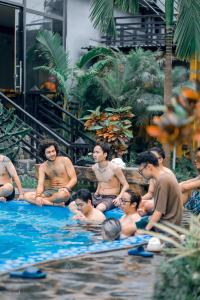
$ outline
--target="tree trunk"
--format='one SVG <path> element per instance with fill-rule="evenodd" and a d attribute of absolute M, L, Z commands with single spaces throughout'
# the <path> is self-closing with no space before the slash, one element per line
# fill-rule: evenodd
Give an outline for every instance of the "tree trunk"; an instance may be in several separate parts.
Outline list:
<path fill-rule="evenodd" d="M 172 94 L 172 55 L 173 35 L 173 27 L 171 26 L 166 26 L 166 45 L 165 64 L 165 72 L 164 91 L 164 104 L 167 105 L 171 102 L 170 101 Z M 170 149 L 169 145 L 163 145 L 164 150 L 166 155 L 165 165 L 168 167 L 170 167 Z"/>

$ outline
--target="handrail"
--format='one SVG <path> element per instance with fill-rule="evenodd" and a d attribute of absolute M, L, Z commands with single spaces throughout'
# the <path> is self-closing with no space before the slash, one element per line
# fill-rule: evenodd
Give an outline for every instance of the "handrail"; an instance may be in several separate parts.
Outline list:
<path fill-rule="evenodd" d="M 84 123 L 80 120 L 77 118 L 72 114 L 66 110 L 61 107 L 57 104 L 44 95 L 40 94 L 40 97 L 44 99 L 60 110 L 62 112 L 69 116 L 70 118 L 74 119 L 74 120 L 82 125 L 84 125 Z"/>
<path fill-rule="evenodd" d="M 75 121 L 77 125 L 80 125 L 83 129 L 84 127 L 84 122 L 83 122 L 77 118 L 72 114 L 66 110 L 64 109 L 56 103 L 54 102 L 46 96 L 41 94 L 39 94 L 42 99 L 43 99 L 49 103 L 53 106 L 57 108 L 60 112 L 64 113 L 68 116 L 73 120 Z M 96 142 L 93 139 L 88 136 L 83 132 L 82 131 L 82 136 L 94 144 Z"/>
<path fill-rule="evenodd" d="M 0 96 L 4 99 L 19 111 L 36 123 L 38 125 L 41 127 L 52 136 L 57 140 L 63 144 L 65 146 L 71 148 L 71 144 L 70 144 L 64 140 L 51 130 L 46 126 L 39 121 L 34 117 L 31 115 L 26 111 L 14 102 L 2 93 L 0 91 Z"/>

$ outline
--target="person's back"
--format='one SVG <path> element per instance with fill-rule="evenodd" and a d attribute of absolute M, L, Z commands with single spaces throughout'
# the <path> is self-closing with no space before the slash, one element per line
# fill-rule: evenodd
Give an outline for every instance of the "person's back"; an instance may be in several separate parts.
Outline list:
<path fill-rule="evenodd" d="M 181 195 L 180 188 L 177 181 L 175 177 L 168 173 L 163 173 L 157 178 L 157 182 L 155 186 L 154 198 L 155 202 L 155 207 L 154 209 L 161 212 L 162 214 L 161 221 L 164 220 L 168 221 L 175 224 L 180 224 L 182 216 L 182 210 Z"/>

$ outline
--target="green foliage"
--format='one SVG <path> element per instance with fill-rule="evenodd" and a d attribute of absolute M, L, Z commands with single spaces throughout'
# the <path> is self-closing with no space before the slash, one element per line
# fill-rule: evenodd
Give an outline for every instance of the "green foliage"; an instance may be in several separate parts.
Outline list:
<path fill-rule="evenodd" d="M 71 70 L 69 66 L 69 58 L 67 53 L 62 45 L 61 37 L 57 33 L 53 33 L 47 30 L 43 30 L 45 31 L 40 31 L 36 37 L 37 44 L 36 45 L 36 52 L 38 56 L 43 58 L 45 62 L 44 64 L 35 68 L 35 70 L 41 70 L 50 74 L 51 75 L 55 76 L 59 84 L 60 91 L 64 94 L 64 109 L 67 105 L 67 101 L 69 93 L 69 86 L 68 81 L 71 75 Z"/>
<path fill-rule="evenodd" d="M 17 119 L 17 117 L 14 113 L 14 109 L 8 109 L 10 110 L 5 109 L 2 103 L 0 101 L 0 154 L 6 155 L 7 156 L 11 159 L 13 160 L 17 154 L 19 150 L 19 145 L 21 140 L 30 132 L 30 128 L 27 128 L 24 123 L 20 122 L 20 125 Z"/>
<path fill-rule="evenodd" d="M 89 110 L 91 114 L 84 117 L 83 120 L 87 120 L 84 125 L 86 130 L 94 132 L 96 137 L 97 142 L 106 142 L 110 145 L 112 150 L 117 153 L 125 151 L 129 145 L 130 141 L 133 137 L 131 128 L 132 124 L 130 120 L 133 116 L 131 112 L 131 107 L 126 107 L 114 109 L 115 108 L 107 108 L 102 113 L 99 106 L 95 111 Z"/>
<path fill-rule="evenodd" d="M 139 1 L 137 0 L 92 0 L 91 5 L 91 11 L 90 18 L 93 23 L 95 28 L 98 27 L 102 33 L 108 33 L 113 36 L 116 34 L 116 30 L 114 18 L 114 7 L 120 9 L 125 12 L 130 13 L 136 13 L 139 9 Z"/>
<path fill-rule="evenodd" d="M 177 159 L 177 162 L 175 172 L 176 177 L 179 182 L 187 180 L 191 178 L 197 177 L 196 176 L 196 174 L 195 169 L 192 163 L 191 164 L 191 159 L 187 159 L 186 157 L 182 157 L 182 158 Z"/>
<path fill-rule="evenodd" d="M 179 0 L 179 12 L 178 17 L 175 34 L 174 38 L 177 45 L 176 48 L 176 54 L 179 59 L 186 60 L 191 60 L 196 54 L 200 59 L 200 38 L 199 40 L 200 32 L 200 0 L 194 0 L 190 1 L 186 0 Z"/>
<path fill-rule="evenodd" d="M 166 260 L 162 265 L 159 270 L 158 277 L 158 281 L 156 282 L 153 299 L 158 300 L 166 300 L 170 299 L 177 300 L 196 300 L 200 299 L 200 229 L 200 216 L 191 216 L 189 224 L 189 229 L 185 229 L 174 225 L 169 223 L 165 225 L 155 225 L 161 230 L 168 234 L 167 235 L 155 234 L 162 239 L 167 241 L 171 241 L 172 245 L 175 247 L 167 250 L 168 255 L 170 255 L 170 259 Z M 181 235 L 185 237 L 184 242 L 181 243 Z"/>

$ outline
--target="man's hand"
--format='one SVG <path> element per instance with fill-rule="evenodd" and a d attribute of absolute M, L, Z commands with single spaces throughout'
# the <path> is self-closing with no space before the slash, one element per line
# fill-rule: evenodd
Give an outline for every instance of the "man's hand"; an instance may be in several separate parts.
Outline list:
<path fill-rule="evenodd" d="M 115 197 L 117 198 L 113 199 L 113 204 L 117 205 L 115 206 L 120 206 L 120 197 Z"/>
<path fill-rule="evenodd" d="M 18 199 L 19 200 L 23 200 L 24 198 L 24 193 L 20 193 L 22 194 L 19 194 Z"/>
<path fill-rule="evenodd" d="M 87 219 L 83 214 L 79 212 L 79 213 L 76 214 L 73 218 L 73 220 L 87 220 Z"/>
<path fill-rule="evenodd" d="M 64 187 L 65 188 L 61 188 L 57 191 L 60 192 L 64 192 L 68 195 L 65 196 L 68 198 L 70 197 L 70 193 L 68 189 Z"/>

